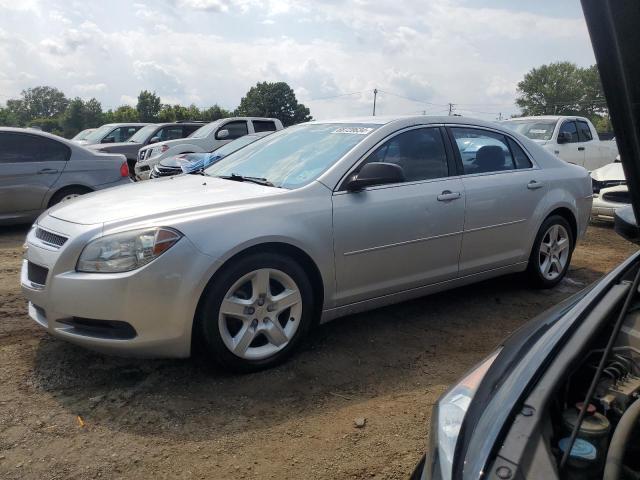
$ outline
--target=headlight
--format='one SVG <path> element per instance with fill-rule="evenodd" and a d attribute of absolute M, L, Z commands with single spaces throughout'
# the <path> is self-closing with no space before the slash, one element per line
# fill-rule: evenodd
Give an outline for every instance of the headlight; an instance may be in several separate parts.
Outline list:
<path fill-rule="evenodd" d="M 451 478 L 454 455 L 460 429 L 470 404 L 480 383 L 499 352 L 498 350 L 473 369 L 457 384 L 450 389 L 439 401 L 432 419 L 433 424 L 429 454 L 430 460 L 425 464 L 425 468 L 432 468 L 431 477 L 446 480 Z"/>
<path fill-rule="evenodd" d="M 76 270 L 81 272 L 102 273 L 113 273 L 130 271 L 141 267 L 152 261 L 170 248 L 182 237 L 182 233 L 170 228 L 156 227 L 154 228 L 144 229 L 108 235 L 90 242 L 83 250 L 77 263 Z"/>

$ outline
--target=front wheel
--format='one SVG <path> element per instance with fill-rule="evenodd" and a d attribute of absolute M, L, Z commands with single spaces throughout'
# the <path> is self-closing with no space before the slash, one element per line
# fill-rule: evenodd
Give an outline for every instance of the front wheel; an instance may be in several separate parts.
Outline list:
<path fill-rule="evenodd" d="M 530 279 L 535 286 L 542 288 L 551 288 L 558 284 L 565 275 L 569 267 L 575 243 L 572 233 L 571 227 L 565 218 L 558 215 L 553 215 L 544 221 L 536 237 L 529 261 L 527 273 Z"/>
<path fill-rule="evenodd" d="M 209 355 L 221 366 L 234 371 L 249 372 L 272 367 L 282 362 L 295 350 L 311 327 L 314 308 L 311 285 L 303 269 L 292 258 L 272 253 L 257 253 L 240 259 L 222 271 L 205 292 L 197 320 L 195 334 L 200 336 Z"/>

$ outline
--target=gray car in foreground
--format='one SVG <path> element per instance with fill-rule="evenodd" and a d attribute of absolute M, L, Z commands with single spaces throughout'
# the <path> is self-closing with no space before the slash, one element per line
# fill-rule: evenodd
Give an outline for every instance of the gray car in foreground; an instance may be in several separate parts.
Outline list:
<path fill-rule="evenodd" d="M 154 356 L 188 357 L 193 346 L 202 346 L 212 358 L 227 368 L 245 371 L 268 367 L 285 359 L 296 348 L 315 323 L 501 275 L 526 270 L 536 286 L 553 287 L 566 273 L 575 243 L 585 232 L 591 208 L 591 182 L 586 169 L 563 162 L 530 140 L 493 123 L 455 117 L 370 117 L 296 125 L 272 134 L 220 160 L 201 175 L 183 175 L 109 190 L 50 210 L 37 220 L 27 238 L 28 249 L 22 270 L 21 285 L 29 301 L 29 315 L 53 335 L 99 351 Z M 41 237 L 54 234 L 57 243 L 43 243 Z"/>
<path fill-rule="evenodd" d="M 60 202 L 94 191 L 118 185 L 130 183 L 126 161 L 122 155 L 102 154 L 89 150 L 58 136 L 30 129 L 9 128 L 0 128 L 0 224 L 31 222 L 44 210 Z"/>

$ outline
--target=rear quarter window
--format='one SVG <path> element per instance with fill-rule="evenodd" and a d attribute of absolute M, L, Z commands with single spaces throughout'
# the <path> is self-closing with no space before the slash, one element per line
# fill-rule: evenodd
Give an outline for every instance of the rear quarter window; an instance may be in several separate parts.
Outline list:
<path fill-rule="evenodd" d="M 254 130 L 257 133 L 271 131 L 276 131 L 276 127 L 275 122 L 271 121 L 267 121 L 255 120 L 251 122 L 253 122 Z"/>

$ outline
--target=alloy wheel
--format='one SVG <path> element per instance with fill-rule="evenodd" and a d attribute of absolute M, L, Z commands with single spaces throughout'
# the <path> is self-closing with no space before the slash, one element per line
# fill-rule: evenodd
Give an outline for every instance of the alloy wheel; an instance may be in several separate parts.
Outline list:
<path fill-rule="evenodd" d="M 569 256 L 570 238 L 568 232 L 563 225 L 554 224 L 543 235 L 539 249 L 539 257 L 538 266 L 543 277 L 548 280 L 553 280 L 562 274 L 567 264 Z"/>
<path fill-rule="evenodd" d="M 277 269 L 263 268 L 251 272 L 243 276 L 234 283 L 224 296 L 219 309 L 218 326 L 224 345 L 235 355 L 246 360 L 261 360 L 269 357 L 286 347 L 298 330 L 302 313 L 302 297 L 299 289 L 294 280 L 287 274 Z"/>

